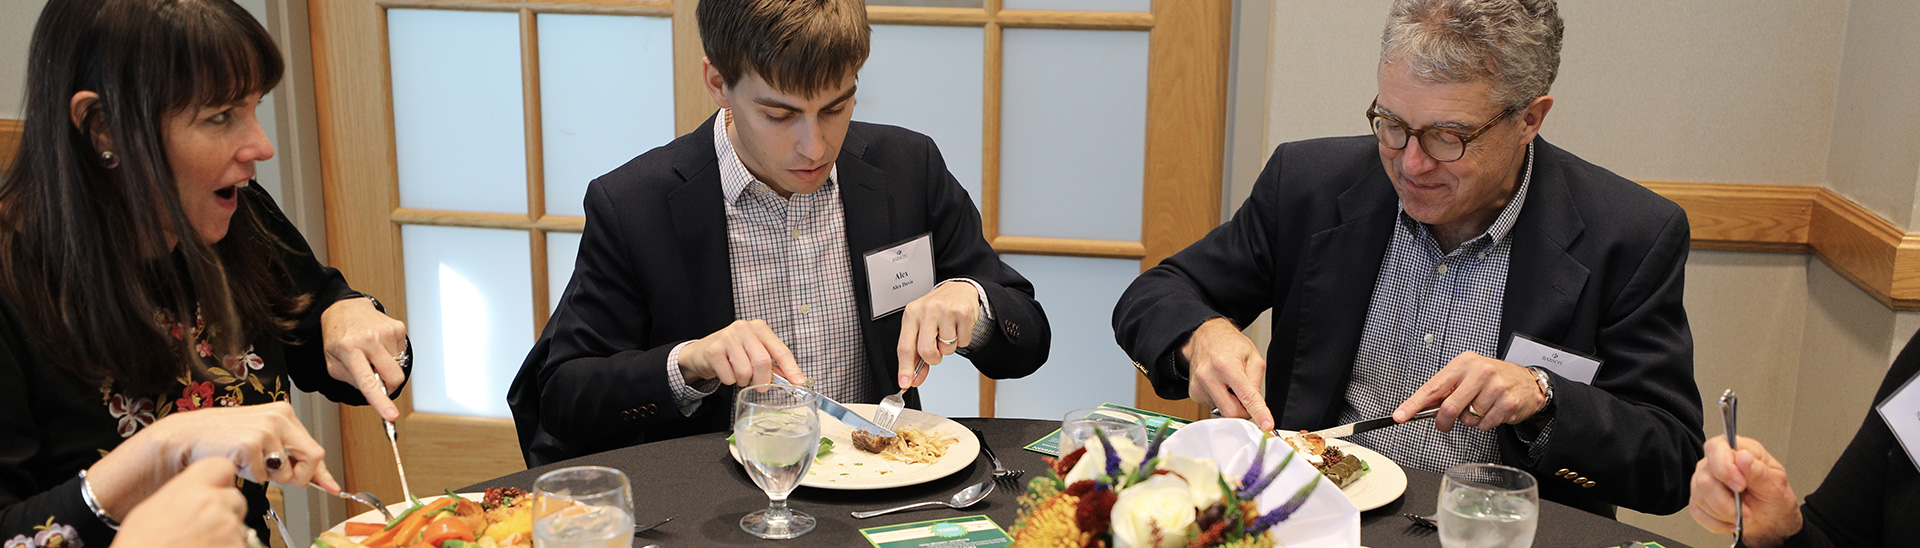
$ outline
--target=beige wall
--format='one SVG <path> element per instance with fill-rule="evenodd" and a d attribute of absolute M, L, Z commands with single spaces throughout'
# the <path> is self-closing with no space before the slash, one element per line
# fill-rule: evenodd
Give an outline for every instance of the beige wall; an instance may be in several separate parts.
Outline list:
<path fill-rule="evenodd" d="M 32 30 L 45 0 L 0 0 L 0 119 L 19 119 L 24 85 L 27 52 Z"/>
<path fill-rule="evenodd" d="M 1561 2 L 1567 26 L 1561 73 L 1553 91 L 1557 100 L 1542 134 L 1554 143 L 1631 179 L 1829 186 L 1901 226 L 1913 225 L 1920 163 L 1920 105 L 1911 90 L 1920 88 L 1920 17 L 1908 0 L 1791 0 L 1734 4 L 1705 0 Z M 1787 464 L 1800 495 L 1812 491 L 1864 418 L 1874 390 L 1893 356 L 1920 324 L 1920 313 L 1894 313 L 1819 261 L 1803 254 L 1695 251 L 1688 264 L 1686 301 L 1696 342 L 1696 373 L 1705 403 L 1729 387 L 1742 394 L 1743 433 L 1760 439 Z M 1265 154 L 1249 160 L 1247 150 L 1265 150 L 1288 140 L 1366 132 L 1362 111 L 1374 94 L 1378 44 L 1386 2 L 1272 1 L 1269 36 L 1244 35 L 1239 41 L 1268 44 L 1267 74 L 1241 60 L 1235 88 L 1244 92 L 1254 81 L 1267 81 L 1267 102 L 1258 109 L 1236 100 L 1234 118 L 1265 118 L 1265 135 L 1256 146 L 1245 132 L 1234 133 L 1227 210 L 1244 201 Z M 1695 527 L 1684 514 L 1651 517 L 1626 511 L 1621 519 L 1691 544 L 1709 545 L 1727 540 Z M 1723 429 L 1717 407 L 1707 406 L 1707 432 Z"/>

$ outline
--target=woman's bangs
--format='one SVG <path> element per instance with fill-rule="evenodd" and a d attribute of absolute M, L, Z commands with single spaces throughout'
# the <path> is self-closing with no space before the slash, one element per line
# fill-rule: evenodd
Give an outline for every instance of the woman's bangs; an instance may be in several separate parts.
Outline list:
<path fill-rule="evenodd" d="M 164 93 L 168 110 L 200 106 L 236 104 L 255 94 L 263 94 L 276 87 L 284 71 L 283 61 L 271 38 L 253 17 L 238 5 L 228 1 L 182 0 L 163 13 L 179 33 L 171 61 L 170 89 Z"/>

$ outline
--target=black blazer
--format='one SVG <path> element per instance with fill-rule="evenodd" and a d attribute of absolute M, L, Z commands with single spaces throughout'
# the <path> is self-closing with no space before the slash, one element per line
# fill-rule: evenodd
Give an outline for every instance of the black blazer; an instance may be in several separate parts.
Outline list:
<path fill-rule="evenodd" d="M 698 129 L 636 158 L 591 183 L 584 200 L 587 220 L 573 276 L 559 305 L 510 387 L 508 399 L 529 466 L 641 443 L 728 429 L 733 391 L 724 388 L 705 399 L 692 416 L 683 417 L 676 406 L 666 371 L 668 354 L 678 343 L 704 337 L 736 320 L 721 179 L 714 143 L 713 117 Z M 836 163 L 852 276 L 872 379 L 884 394 L 898 391 L 895 349 L 900 328 L 900 313 L 872 321 L 863 254 L 930 231 L 938 279 L 971 278 L 984 287 L 997 324 L 989 341 L 967 356 L 983 374 L 996 380 L 1030 375 L 1047 359 L 1051 330 L 1030 283 L 1002 261 L 984 239 L 977 210 L 928 137 L 897 127 L 853 122 Z M 908 393 L 909 404 L 918 407 L 917 389 Z"/>
<path fill-rule="evenodd" d="M 1920 471 L 1877 410 L 1869 409 L 1862 425 L 1817 490 L 1807 495 L 1802 510 L 1804 520 L 1803 529 L 1784 543 L 1785 547 L 1881 547 L 1910 546 L 1920 535 L 1920 520 L 1915 519 L 1914 505 L 1920 505 Z M 1920 333 L 1916 333 L 1894 361 L 1874 398 L 1875 406 L 1891 397 L 1894 392 L 1920 374 Z"/>
<path fill-rule="evenodd" d="M 1685 212 L 1669 200 L 1538 139 L 1529 196 L 1510 234 L 1513 248 L 1500 329 L 1502 352 L 1512 332 L 1528 334 L 1605 360 L 1591 386 L 1553 377 L 1557 410 L 1545 454 L 1535 462 L 1510 426 L 1497 429 L 1504 463 L 1527 469 L 1541 481 L 1541 496 L 1611 517 L 1614 504 L 1652 513 L 1672 513 L 1687 505 L 1690 473 L 1702 454 L 1702 409 L 1692 372 L 1692 343 L 1681 295 L 1690 238 Z M 1341 407 L 1372 294 L 1398 212 L 1398 199 L 1384 170 L 1372 135 L 1286 143 L 1277 148 L 1246 203 L 1231 220 L 1138 278 L 1122 297 L 1114 313 L 1115 336 L 1164 398 L 1187 398 L 1187 377 L 1169 358 L 1201 322 L 1222 315 L 1243 326 L 1269 307 L 1275 310 L 1268 353 L 1266 399 L 1283 431 L 1333 426 Z M 1596 484 L 1588 489 L 1558 474 L 1563 468 Z"/>

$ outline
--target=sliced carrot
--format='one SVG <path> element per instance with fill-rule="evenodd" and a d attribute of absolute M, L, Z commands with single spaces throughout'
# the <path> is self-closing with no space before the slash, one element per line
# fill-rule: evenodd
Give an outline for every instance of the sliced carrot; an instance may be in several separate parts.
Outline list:
<path fill-rule="evenodd" d="M 385 530 L 385 525 L 380 523 L 371 523 L 349 522 L 345 524 L 345 534 L 351 537 L 375 535 L 381 531 Z"/>

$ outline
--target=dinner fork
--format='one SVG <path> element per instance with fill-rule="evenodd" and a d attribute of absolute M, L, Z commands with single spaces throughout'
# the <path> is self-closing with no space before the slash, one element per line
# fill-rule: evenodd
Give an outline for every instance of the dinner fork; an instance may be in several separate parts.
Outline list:
<path fill-rule="evenodd" d="M 1006 480 L 1010 486 L 1014 486 L 1019 478 L 1024 474 L 1024 470 L 1008 470 L 997 458 L 991 450 L 983 433 L 977 429 L 970 429 L 980 441 L 982 452 L 986 454 L 994 468 L 991 474 L 997 479 Z"/>
<path fill-rule="evenodd" d="M 382 502 L 376 496 L 369 492 L 365 491 L 351 493 L 343 490 L 332 495 L 342 499 L 351 500 L 371 507 L 379 512 L 389 524 L 393 521 L 394 517 Z"/>
<path fill-rule="evenodd" d="M 1723 413 L 1726 433 L 1726 440 L 1730 450 L 1737 451 L 1737 414 L 1738 398 L 1732 389 L 1726 389 L 1718 401 Z M 1742 497 L 1740 492 L 1733 492 L 1735 516 L 1733 527 L 1734 540 L 1732 546 L 1738 548 L 1743 543 L 1743 512 L 1741 506 Z"/>

